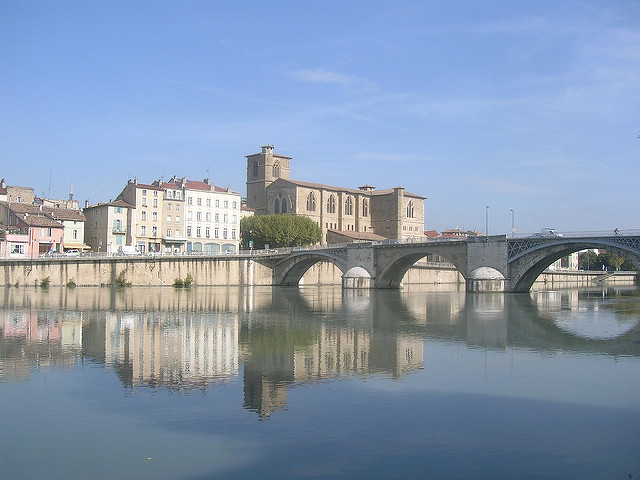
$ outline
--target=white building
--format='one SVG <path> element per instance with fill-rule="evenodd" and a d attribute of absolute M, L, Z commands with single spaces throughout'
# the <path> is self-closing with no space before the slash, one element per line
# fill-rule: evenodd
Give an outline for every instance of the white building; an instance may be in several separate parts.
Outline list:
<path fill-rule="evenodd" d="M 175 177 L 167 181 L 157 180 L 152 184 L 164 190 L 164 209 L 163 214 L 165 251 L 201 252 L 207 254 L 213 254 L 227 252 L 238 253 L 240 240 L 241 194 L 232 191 L 230 187 L 222 188 L 214 185 L 207 179 L 196 181 Z"/>

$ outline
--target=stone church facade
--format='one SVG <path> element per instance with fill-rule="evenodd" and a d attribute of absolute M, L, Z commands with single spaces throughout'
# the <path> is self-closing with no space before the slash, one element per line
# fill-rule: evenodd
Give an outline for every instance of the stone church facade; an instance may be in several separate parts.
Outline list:
<path fill-rule="evenodd" d="M 247 156 L 247 206 L 255 211 L 255 215 L 276 214 L 303 215 L 313 220 L 321 227 L 323 243 L 396 239 L 402 240 L 424 238 L 424 203 L 425 197 L 405 191 L 403 187 L 379 190 L 369 185 L 365 185 L 357 188 L 345 188 L 290 179 L 290 167 L 291 157 L 275 154 L 273 146 L 263 146 L 260 153 Z"/>

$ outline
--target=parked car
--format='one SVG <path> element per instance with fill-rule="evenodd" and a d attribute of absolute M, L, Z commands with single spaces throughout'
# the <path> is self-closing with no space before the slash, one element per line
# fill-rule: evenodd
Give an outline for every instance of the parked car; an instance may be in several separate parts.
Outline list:
<path fill-rule="evenodd" d="M 80 251 L 76 249 L 72 249 L 65 252 L 65 256 L 70 257 L 78 256 L 80 255 Z"/>
<path fill-rule="evenodd" d="M 563 235 L 557 232 L 555 229 L 551 228 L 543 228 L 540 233 L 536 233 L 532 235 L 532 237 L 537 238 L 556 238 L 563 237 Z"/>

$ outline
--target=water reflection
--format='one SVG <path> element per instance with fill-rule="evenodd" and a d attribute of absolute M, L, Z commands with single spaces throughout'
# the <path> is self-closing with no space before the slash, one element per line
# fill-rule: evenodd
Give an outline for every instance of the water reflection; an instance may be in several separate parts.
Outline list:
<path fill-rule="evenodd" d="M 424 340 L 460 342 L 472 347 L 503 350 L 510 346 L 538 351 L 567 351 L 605 355 L 640 356 L 640 302 L 634 288 L 533 293 L 529 295 L 468 295 L 463 292 L 388 291 L 346 292 L 324 288 L 243 289 L 232 287 L 184 290 L 145 288 L 113 289 L 90 288 L 86 289 L 5 289 L 0 336 L 1 381 L 26 380 L 33 369 L 55 366 L 71 368 L 78 362 L 92 361 L 113 369 L 125 389 L 148 387 L 179 391 L 202 389 L 236 380 L 243 381 L 243 406 L 266 419 L 272 412 L 286 408 L 288 390 L 296 385 L 351 376 L 377 375 L 398 380 L 424 366 Z"/>

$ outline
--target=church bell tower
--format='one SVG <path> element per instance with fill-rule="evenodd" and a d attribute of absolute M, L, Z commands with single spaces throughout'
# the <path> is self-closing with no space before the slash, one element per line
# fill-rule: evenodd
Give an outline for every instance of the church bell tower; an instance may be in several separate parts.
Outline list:
<path fill-rule="evenodd" d="M 270 145 L 260 147 L 262 152 L 246 156 L 247 160 L 247 178 L 246 182 L 247 194 L 247 206 L 255 210 L 256 215 L 266 214 L 267 210 L 266 199 L 266 193 L 269 185 L 279 178 L 290 179 L 290 157 L 274 154 L 274 147 Z"/>

